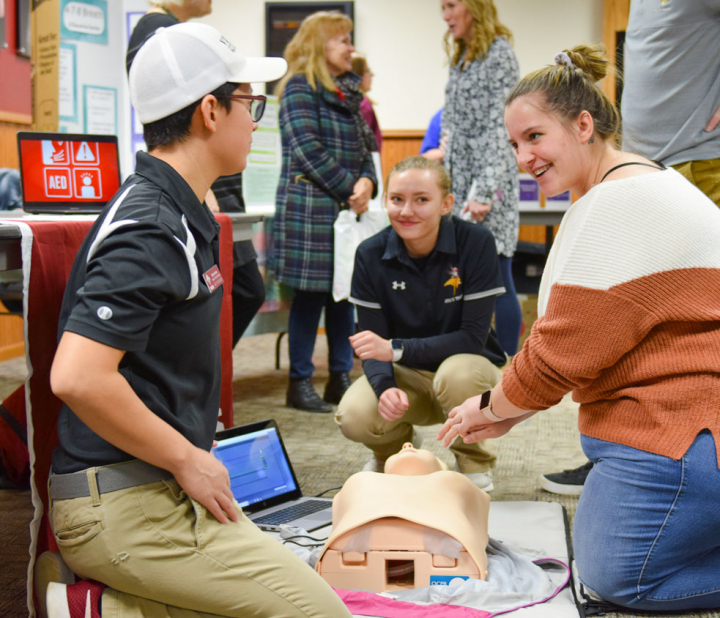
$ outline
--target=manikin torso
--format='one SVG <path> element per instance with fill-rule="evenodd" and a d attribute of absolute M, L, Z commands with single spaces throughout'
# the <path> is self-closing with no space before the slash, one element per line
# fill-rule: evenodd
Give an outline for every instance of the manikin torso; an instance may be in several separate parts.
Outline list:
<path fill-rule="evenodd" d="M 384 567 L 393 552 L 411 551 L 416 558 L 416 571 L 421 571 L 420 562 L 427 563 L 431 576 L 454 564 L 457 568 L 446 570 L 449 575 L 462 570 L 465 575 L 485 579 L 487 568 L 486 554 L 489 496 L 460 473 L 451 471 L 429 451 L 415 448 L 408 442 L 401 451 L 386 460 L 385 473 L 361 472 L 350 477 L 333 501 L 333 530 L 315 567 L 333 586 L 385 590 L 403 586 L 387 584 L 388 579 L 373 572 Z M 344 579 L 332 579 L 330 561 L 339 560 L 337 570 L 349 572 Z M 387 560 L 375 561 L 374 553 L 381 553 Z M 416 580 L 415 585 L 428 585 Z"/>

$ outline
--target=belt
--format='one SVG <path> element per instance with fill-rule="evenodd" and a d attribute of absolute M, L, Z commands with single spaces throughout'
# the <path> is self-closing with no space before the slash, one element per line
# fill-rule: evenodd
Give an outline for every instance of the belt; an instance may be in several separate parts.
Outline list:
<path fill-rule="evenodd" d="M 49 481 L 49 495 L 52 500 L 64 500 L 92 496 L 87 475 L 94 472 L 99 493 L 102 494 L 174 478 L 169 471 L 159 468 L 140 460 L 135 459 L 123 463 L 82 470 L 74 473 L 64 474 L 51 474 Z"/>

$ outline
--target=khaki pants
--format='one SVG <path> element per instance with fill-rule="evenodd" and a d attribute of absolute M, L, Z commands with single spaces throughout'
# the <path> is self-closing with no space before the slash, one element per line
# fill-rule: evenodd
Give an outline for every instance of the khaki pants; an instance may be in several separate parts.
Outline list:
<path fill-rule="evenodd" d="M 672 166 L 710 198 L 716 205 L 720 207 L 720 159 L 710 159 L 706 160 L 691 161 Z"/>
<path fill-rule="evenodd" d="M 340 402 L 335 419 L 343 434 L 349 439 L 363 444 L 372 450 L 378 460 L 383 461 L 400 450 L 403 444 L 412 440 L 413 425 L 426 426 L 445 422 L 449 411 L 470 397 L 488 391 L 499 382 L 502 376 L 502 371 L 483 356 L 470 354 L 459 354 L 450 357 L 443 362 L 435 373 L 394 364 L 395 377 L 398 388 L 408 394 L 409 408 L 401 419 L 390 422 L 383 419 L 378 412 L 378 400 L 365 375 L 355 381 L 347 391 Z M 486 441 L 467 445 L 459 437 L 449 446 L 456 458 L 459 470 L 466 473 L 485 472 L 494 466 L 496 459 L 494 451 Z"/>
<path fill-rule="evenodd" d="M 243 515 L 238 523 L 221 524 L 201 505 L 188 497 L 173 479 L 99 495 L 53 502 L 50 517 L 63 560 L 78 575 L 108 584 L 102 598 L 102 617 L 184 617 L 206 616 L 267 617 L 349 617 L 350 613 L 325 581 L 297 556 L 258 528 Z M 92 471 L 91 487 L 97 488 Z"/>

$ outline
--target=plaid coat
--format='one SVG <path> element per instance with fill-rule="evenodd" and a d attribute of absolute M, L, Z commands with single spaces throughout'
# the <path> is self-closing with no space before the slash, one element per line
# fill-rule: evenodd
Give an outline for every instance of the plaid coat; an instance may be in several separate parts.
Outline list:
<path fill-rule="evenodd" d="M 352 195 L 354 185 L 360 177 L 369 177 L 377 187 L 377 182 L 371 155 L 362 160 L 359 156 L 359 135 L 352 114 L 338 94 L 330 91 L 319 84 L 317 92 L 311 89 L 304 74 L 296 74 L 287 83 L 281 98 L 279 116 L 282 141 L 282 170 L 277 192 L 276 211 L 273 227 L 274 247 L 272 263 L 277 280 L 293 288 L 307 291 L 330 292 L 332 288 L 334 251 L 333 225 L 340 209 L 347 208 L 346 200 Z"/>

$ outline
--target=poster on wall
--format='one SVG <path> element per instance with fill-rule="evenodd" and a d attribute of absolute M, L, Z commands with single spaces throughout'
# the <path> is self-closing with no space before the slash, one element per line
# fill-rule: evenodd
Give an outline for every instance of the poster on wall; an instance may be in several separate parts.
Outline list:
<path fill-rule="evenodd" d="M 243 195 L 247 213 L 273 214 L 275 210 L 276 193 L 279 180 L 282 162 L 281 142 L 278 115 L 279 109 L 277 97 L 268 96 L 264 114 L 253 136 L 253 141 L 246 168 L 243 173 Z"/>
<path fill-rule="evenodd" d="M 60 32 L 62 40 L 75 40 L 104 45 L 108 45 L 108 15 L 107 0 L 61 0 L 60 23 L 61 28 Z"/>
<path fill-rule="evenodd" d="M 89 134 L 94 134 L 117 135 L 117 89 L 99 86 L 83 85 L 83 92 L 84 124 L 84 133 Z"/>
<path fill-rule="evenodd" d="M 77 88 L 77 45 L 61 42 L 59 53 L 59 115 L 61 121 L 74 123 L 78 121 Z"/>

